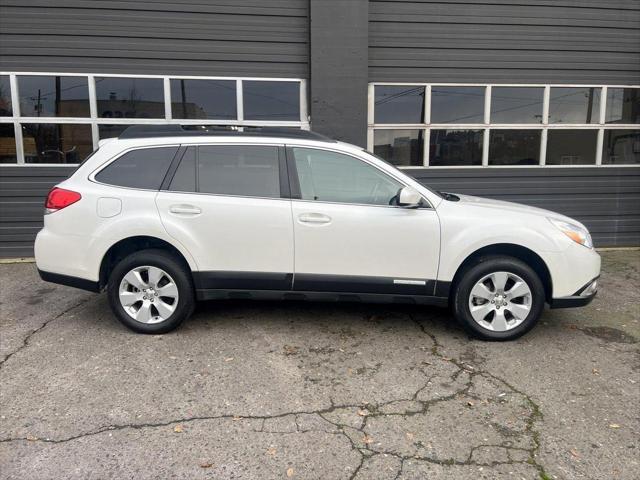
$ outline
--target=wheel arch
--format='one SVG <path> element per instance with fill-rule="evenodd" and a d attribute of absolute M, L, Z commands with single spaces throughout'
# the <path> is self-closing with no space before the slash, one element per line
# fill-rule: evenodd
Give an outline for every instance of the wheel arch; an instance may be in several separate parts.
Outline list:
<path fill-rule="evenodd" d="M 500 255 L 512 257 L 522 261 L 532 268 L 536 273 L 543 284 L 545 291 L 545 299 L 548 303 L 552 297 L 552 280 L 550 271 L 546 263 L 537 253 L 530 249 L 521 245 L 506 243 L 498 243 L 481 247 L 468 255 L 458 267 L 453 277 L 449 293 L 450 299 L 465 271 L 470 267 L 479 262 L 481 258 L 490 255 Z"/>

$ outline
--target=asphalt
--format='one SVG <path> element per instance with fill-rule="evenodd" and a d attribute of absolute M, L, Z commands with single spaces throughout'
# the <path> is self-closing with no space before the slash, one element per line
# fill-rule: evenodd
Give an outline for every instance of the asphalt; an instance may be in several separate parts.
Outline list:
<path fill-rule="evenodd" d="M 39 281 L 34 264 L 0 264 L 0 479 L 124 479 L 128 478 L 303 479 L 640 479 L 640 251 L 604 252 L 600 294 L 592 304 L 581 309 L 546 311 L 540 324 L 522 339 L 506 343 L 488 343 L 469 339 L 442 308 L 345 304 L 224 302 L 200 304 L 194 317 L 176 332 L 159 337 L 131 334 L 112 317 L 105 297 Z"/>

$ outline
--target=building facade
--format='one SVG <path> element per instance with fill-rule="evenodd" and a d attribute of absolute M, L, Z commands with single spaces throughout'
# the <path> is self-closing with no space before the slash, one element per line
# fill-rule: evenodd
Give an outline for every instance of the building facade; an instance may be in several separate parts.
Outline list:
<path fill-rule="evenodd" d="M 640 2 L 636 0 L 477 0 L 314 0 L 106 1 L 0 0 L 0 257 L 32 256 L 33 241 L 42 221 L 44 197 L 51 186 L 65 178 L 105 138 L 116 136 L 128 125 L 174 123 L 192 126 L 215 125 L 235 127 L 274 126 L 309 129 L 365 147 L 436 189 L 520 202 L 553 210 L 575 217 L 589 226 L 597 246 L 640 246 Z"/>

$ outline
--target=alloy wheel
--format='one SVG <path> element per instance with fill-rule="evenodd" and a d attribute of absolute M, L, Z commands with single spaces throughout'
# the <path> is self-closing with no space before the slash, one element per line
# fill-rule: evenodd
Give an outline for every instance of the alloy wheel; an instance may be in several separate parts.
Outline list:
<path fill-rule="evenodd" d="M 177 308 L 179 298 L 178 289 L 172 277 L 162 269 L 152 266 L 140 266 L 129 271 L 123 278 L 119 287 L 119 300 L 126 313 L 133 319 L 141 323 L 148 324 L 160 323 L 168 319 Z"/>

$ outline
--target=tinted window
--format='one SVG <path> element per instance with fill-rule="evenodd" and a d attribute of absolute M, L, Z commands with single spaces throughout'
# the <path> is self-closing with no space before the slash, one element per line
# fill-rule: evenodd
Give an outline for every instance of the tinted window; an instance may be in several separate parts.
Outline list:
<path fill-rule="evenodd" d="M 595 159 L 597 147 L 597 130 L 577 130 L 549 129 L 548 134 L 546 157 L 546 165 L 572 165 L 595 164 Z"/>
<path fill-rule="evenodd" d="M 571 123 L 575 124 L 594 123 L 599 123 L 600 107 L 600 95 L 601 89 L 597 88 L 580 88 L 554 87 L 550 90 L 549 119 L 549 123 Z"/>
<path fill-rule="evenodd" d="M 424 119 L 424 110 L 425 88 L 422 86 L 375 86 L 375 105 L 374 109 L 375 119 L 375 123 L 423 123 Z"/>
<path fill-rule="evenodd" d="M 159 189 L 169 166 L 177 151 L 177 147 L 162 147 L 133 150 L 124 154 L 98 173 L 95 177 L 97 181 L 108 184 L 125 187 L 155 190 Z"/>
<path fill-rule="evenodd" d="M 544 88 L 514 87 L 493 87 L 491 95 L 491 123 L 542 123 L 543 99 Z"/>
<path fill-rule="evenodd" d="M 461 166 L 482 165 L 483 130 L 448 130 L 432 129 L 430 133 L 430 146 L 429 165 L 436 166 Z"/>
<path fill-rule="evenodd" d="M 90 117 L 87 77 L 59 76 L 18 76 L 18 89 L 20 97 L 20 110 L 22 116 L 35 117 Z"/>
<path fill-rule="evenodd" d="M 606 123 L 620 123 L 625 124 L 640 123 L 640 88 L 608 88 L 607 92 L 606 117 L 605 119 Z"/>
<path fill-rule="evenodd" d="M 10 80 L 8 75 L 0 75 L 0 116 L 11 116 L 12 114 L 11 92 L 10 89 Z"/>
<path fill-rule="evenodd" d="M 254 120 L 269 120 L 300 121 L 300 84 L 296 82 L 262 81 L 243 81 L 244 118 Z"/>
<path fill-rule="evenodd" d="M 604 130 L 602 161 L 603 164 L 627 164 L 640 165 L 640 130 L 619 130 Z"/>
<path fill-rule="evenodd" d="M 193 80 L 171 79 L 172 114 L 173 118 L 188 119 L 236 119 L 236 82 L 227 80 Z"/>
<path fill-rule="evenodd" d="M 333 152 L 314 149 L 293 148 L 302 199 L 332 202 L 377 205 L 389 205 L 392 199 L 402 187 L 401 184 L 376 168 L 362 161 L 350 156 Z"/>
<path fill-rule="evenodd" d="M 165 113 L 163 79 L 154 78 L 131 78 L 95 77 L 98 117 L 109 118 L 165 118 Z"/>
<path fill-rule="evenodd" d="M 12 124 L 0 124 L 0 163 L 17 163 L 16 147 L 14 125 Z"/>
<path fill-rule="evenodd" d="M 169 190 L 181 192 L 196 192 L 196 147 L 189 147 L 185 153 L 176 171 L 169 187 Z"/>
<path fill-rule="evenodd" d="M 220 146 L 200 146 L 198 150 L 198 191 L 203 193 L 263 197 L 280 197 L 280 181 L 278 148 L 274 146 L 234 146 L 222 145 Z"/>
<path fill-rule="evenodd" d="M 93 150 L 93 145 L 91 125 L 83 124 L 22 124 L 23 144 L 26 163 L 61 163 L 76 164 L 82 162 Z"/>
<path fill-rule="evenodd" d="M 475 123 L 484 123 L 485 87 L 451 87 L 433 86 L 431 93 L 431 123 L 460 123 L 464 124 Z"/>
<path fill-rule="evenodd" d="M 535 165 L 539 164 L 541 130 L 508 130 L 496 129 L 490 131 L 489 154 L 489 165 Z"/>
<path fill-rule="evenodd" d="M 377 129 L 374 133 L 374 153 L 388 162 L 400 166 L 418 166 L 423 165 L 424 141 L 424 130 Z"/>

